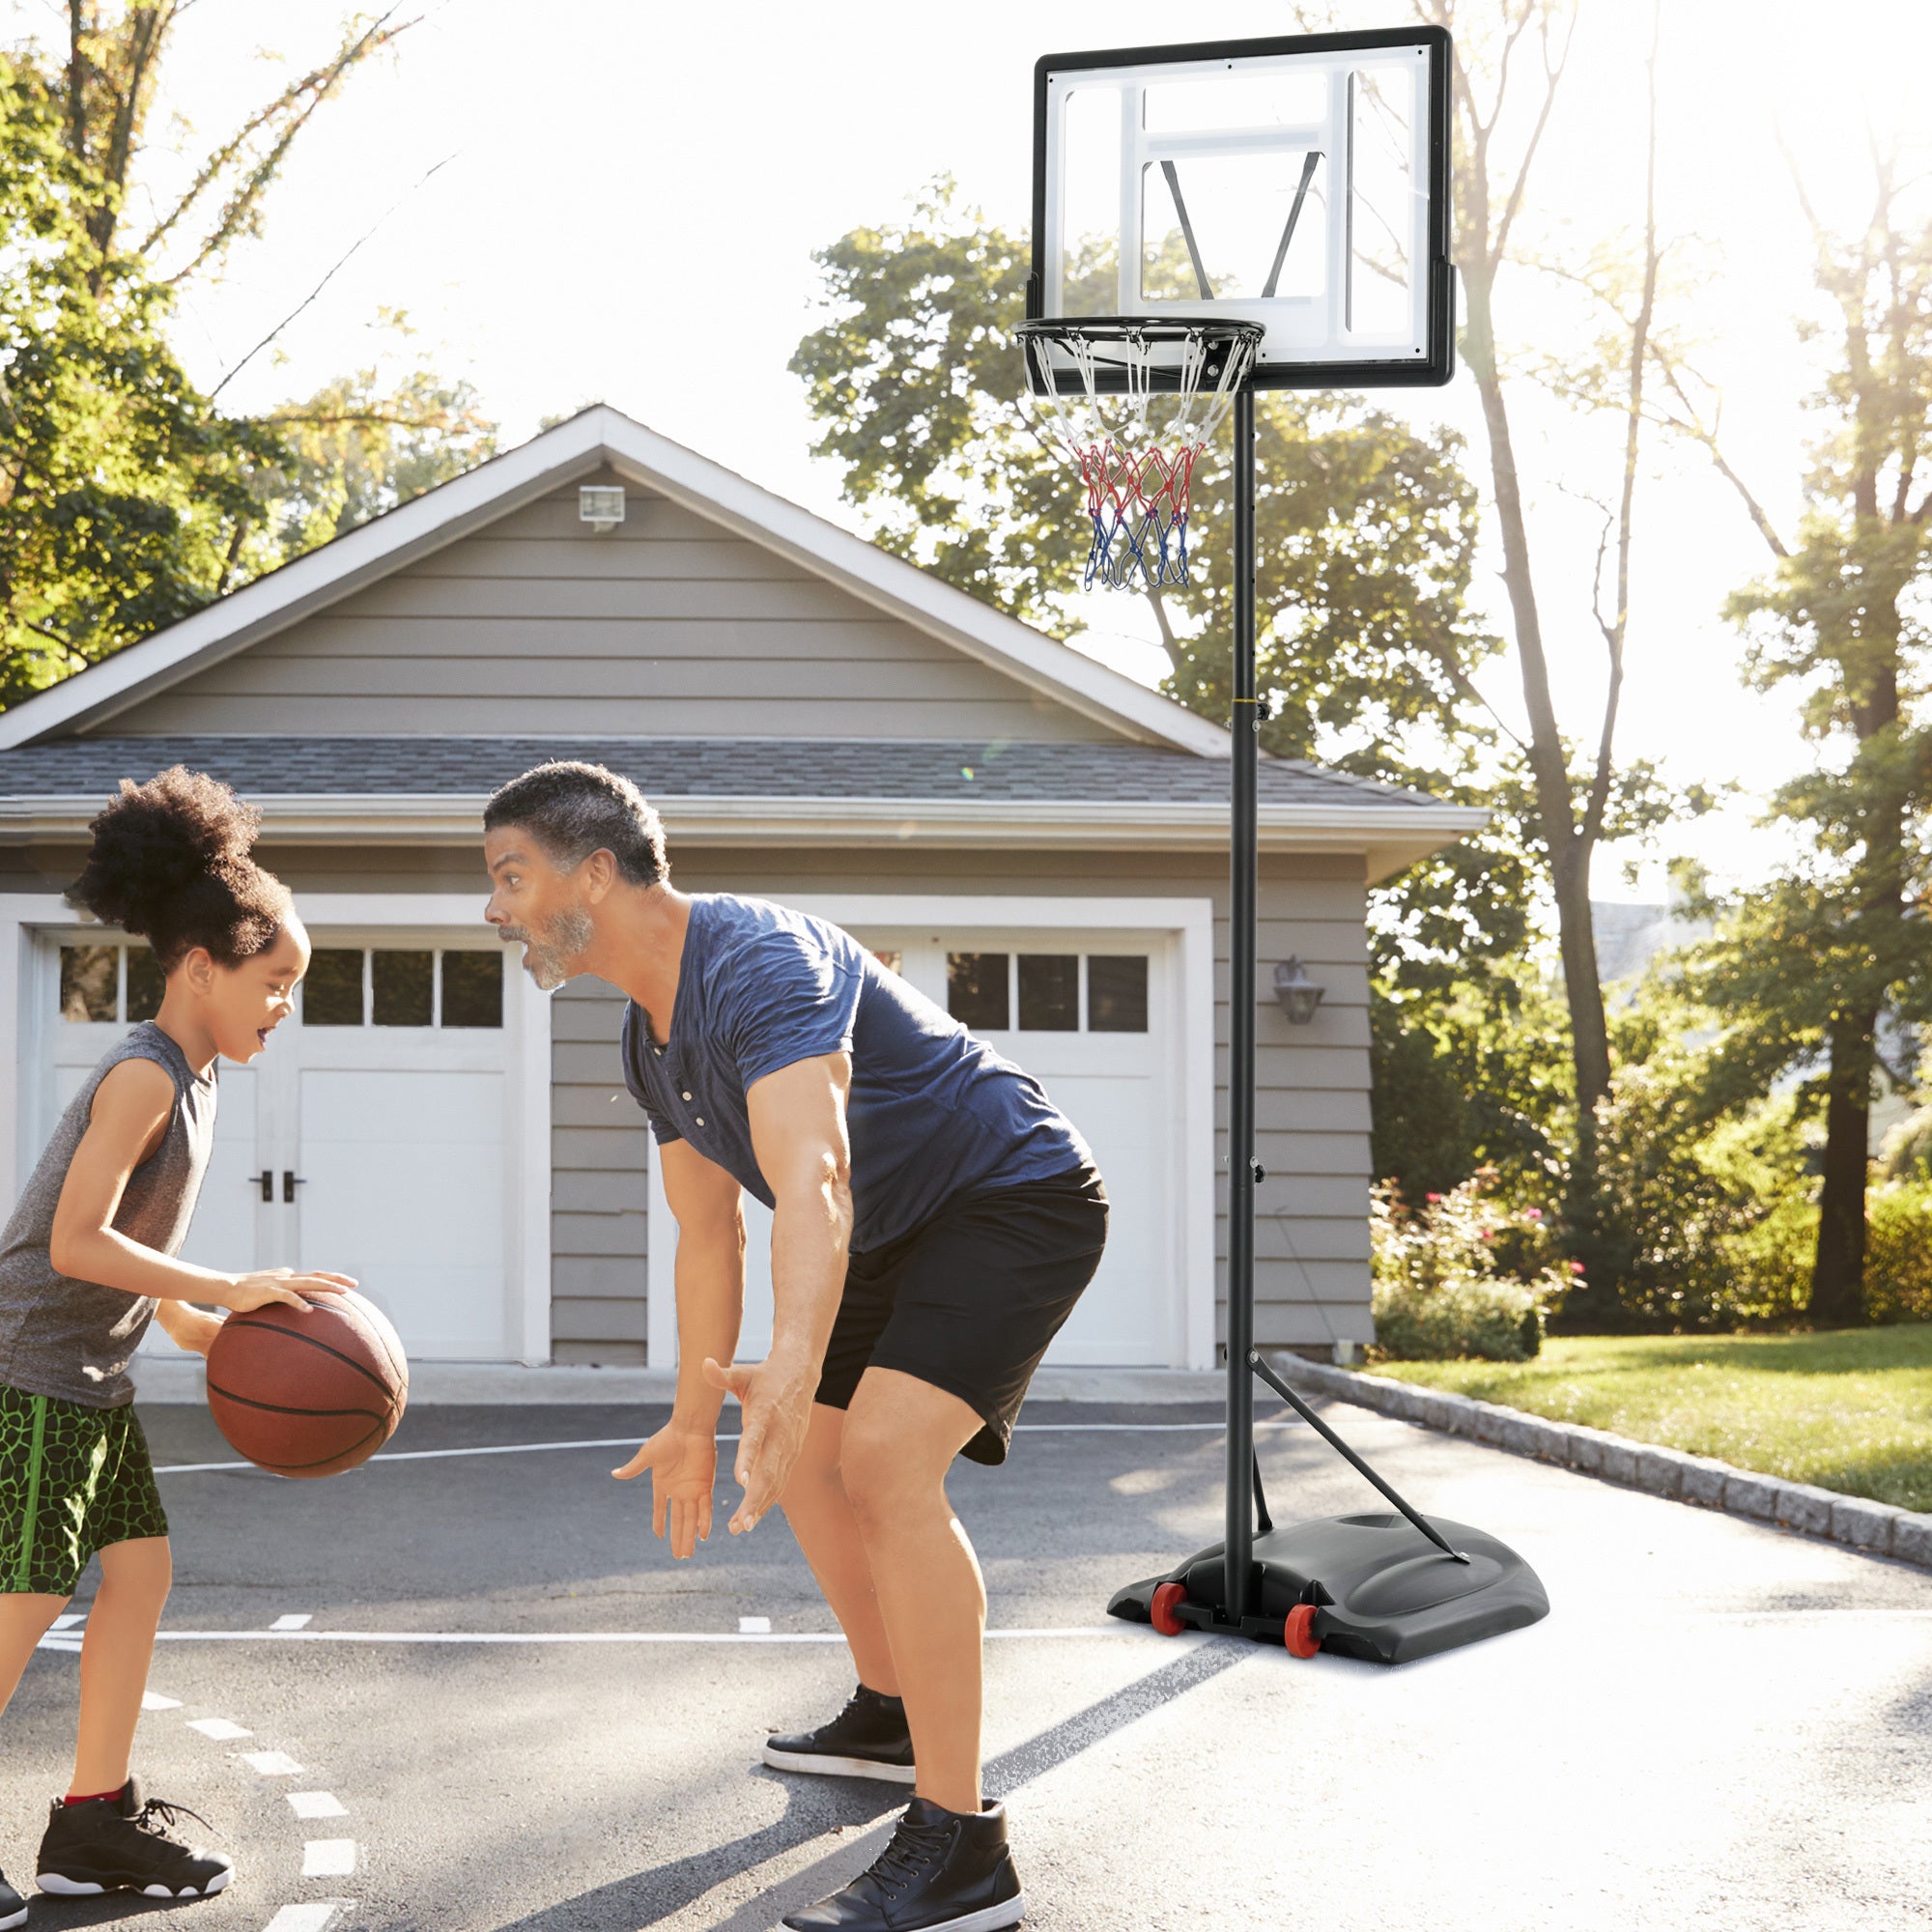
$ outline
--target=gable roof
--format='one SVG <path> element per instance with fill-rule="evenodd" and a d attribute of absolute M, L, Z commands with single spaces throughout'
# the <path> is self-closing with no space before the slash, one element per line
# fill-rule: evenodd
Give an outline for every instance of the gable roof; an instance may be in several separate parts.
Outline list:
<path fill-rule="evenodd" d="M 601 404 L 228 595 L 191 616 L 0 713 L 0 751 L 99 727 L 136 703 L 440 549 L 575 478 L 608 469 L 840 586 L 850 594 L 1132 741 L 1222 760 L 1229 755 L 1229 733 L 1186 708 L 662 436 Z"/>

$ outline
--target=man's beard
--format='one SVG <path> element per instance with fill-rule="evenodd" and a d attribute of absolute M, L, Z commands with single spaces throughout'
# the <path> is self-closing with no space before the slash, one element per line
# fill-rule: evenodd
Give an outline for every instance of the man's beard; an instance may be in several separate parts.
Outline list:
<path fill-rule="evenodd" d="M 558 914 L 532 930 L 514 926 L 502 927 L 500 935 L 504 943 L 522 943 L 525 948 L 525 966 L 541 991 L 552 993 L 572 977 L 573 964 L 588 950 L 595 937 L 595 925 L 587 914 L 575 908 Z"/>

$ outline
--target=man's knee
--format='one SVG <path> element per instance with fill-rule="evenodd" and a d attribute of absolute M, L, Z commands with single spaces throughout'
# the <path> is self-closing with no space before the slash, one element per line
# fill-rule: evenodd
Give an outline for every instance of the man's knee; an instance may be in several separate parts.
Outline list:
<path fill-rule="evenodd" d="M 943 1472 L 926 1468 L 921 1459 L 908 1455 L 906 1442 L 895 1432 L 879 1422 L 847 1423 L 840 1467 L 845 1493 L 863 1533 L 868 1534 L 903 1520 L 923 1503 L 943 1495 Z"/>

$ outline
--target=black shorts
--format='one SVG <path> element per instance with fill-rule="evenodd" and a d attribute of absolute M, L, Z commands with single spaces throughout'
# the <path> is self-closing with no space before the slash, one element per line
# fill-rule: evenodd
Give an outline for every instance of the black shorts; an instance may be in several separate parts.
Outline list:
<path fill-rule="evenodd" d="M 867 1367 L 903 1372 L 958 1397 L 980 1416 L 984 1426 L 962 1451 L 970 1460 L 991 1465 L 1005 1461 L 1014 1421 L 1036 1368 L 1098 1267 L 1107 1233 L 1108 1206 L 1100 1176 L 1091 1165 L 1040 1181 L 965 1195 L 946 1205 L 934 1218 L 886 1247 L 852 1255 L 815 1401 L 840 1410 L 847 1408 Z"/>

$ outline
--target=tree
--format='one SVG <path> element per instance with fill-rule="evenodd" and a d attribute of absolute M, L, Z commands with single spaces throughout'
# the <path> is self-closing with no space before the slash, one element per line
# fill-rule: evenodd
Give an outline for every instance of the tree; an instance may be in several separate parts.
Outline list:
<path fill-rule="evenodd" d="M 857 229 L 820 252 L 829 318 L 803 340 L 791 365 L 822 428 L 814 448 L 844 466 L 843 496 L 866 513 L 874 540 L 997 607 L 1064 636 L 1071 631 L 1088 542 L 1066 455 L 1021 407 L 1022 369 L 1012 331 L 1023 316 L 1028 246 L 957 201 L 948 179 L 925 189 L 905 223 Z M 1356 398 L 1270 395 L 1258 408 L 1259 688 L 1270 702 L 1264 748 L 1468 804 L 1492 802 L 1495 738 L 1469 673 L 1498 646 L 1465 613 L 1478 507 L 1453 434 L 1422 435 Z M 1434 1096 L 1444 1085 L 1500 1071 L 1507 1047 L 1520 1047 L 1533 863 L 1512 820 L 1427 859 L 1372 896 L 1372 1061 L 1377 1087 L 1378 1172 L 1438 1175 L 1465 1154 L 1452 1186 L 1486 1157 L 1520 1173 L 1542 1159 L 1551 1115 L 1543 1068 L 1513 1082 L 1459 1142 L 1445 1141 Z M 1169 693 L 1217 723 L 1229 719 L 1232 559 L 1225 543 L 1202 546 L 1188 589 L 1146 592 L 1170 665 Z M 1200 526 L 1224 531 L 1233 518 L 1228 452 L 1216 446 L 1195 473 Z M 1094 242 L 1081 272 L 1106 275 L 1105 243 Z"/>
<path fill-rule="evenodd" d="M 0 246 L 10 270 L 0 280 L 0 703 L 10 702 L 187 613 L 213 594 L 256 508 L 253 470 L 275 455 L 274 440 L 258 426 L 221 416 L 188 382 L 165 341 L 170 295 L 131 258 L 102 248 L 94 215 L 111 191 L 66 144 L 66 106 L 33 71 L 0 55 Z"/>
<path fill-rule="evenodd" d="M 372 370 L 332 383 L 308 401 L 251 416 L 226 414 L 216 402 L 227 376 L 205 395 L 186 378 L 166 338 L 178 288 L 219 271 L 234 244 L 260 232 L 267 193 L 298 134 L 352 72 L 413 25 L 397 9 L 347 21 L 336 53 L 254 110 L 194 163 L 186 185 L 137 236 L 128 220 L 170 33 L 191 0 L 110 7 L 71 0 L 58 59 L 30 47 L 0 58 L 0 241 L 10 271 L 0 282 L 0 706 L 11 702 L 185 615 L 239 583 L 491 454 L 495 437 L 469 389 L 417 367 L 385 390 Z"/>
<path fill-rule="evenodd" d="M 1804 202 L 1817 251 L 1817 281 L 1832 313 L 1835 358 L 1817 402 L 1826 425 L 1804 485 L 1804 518 L 1789 543 L 1728 463 L 1682 368 L 1671 369 L 1678 426 L 1705 445 L 1739 491 L 1776 559 L 1770 575 L 1734 597 L 1729 611 L 1747 636 L 1747 679 L 1760 689 L 1795 686 L 1817 764 L 1773 795 L 1771 814 L 1804 833 L 1808 849 L 1761 888 L 1730 902 L 1728 928 L 1702 963 L 1704 994 L 1728 1019 L 1725 1058 L 1741 1090 L 1798 1065 L 1808 1069 L 1805 1096 L 1824 1111 L 1825 1138 L 1809 1314 L 1821 1326 L 1856 1323 L 1867 1316 L 1864 1271 L 1870 1111 L 1885 1014 L 1932 1018 L 1932 960 L 1925 921 L 1932 877 L 1932 722 L 1924 708 L 1932 659 L 1926 603 L 1932 570 L 1932 221 L 1908 213 L 1893 160 L 1879 159 L 1873 210 L 1862 235 L 1835 237 Z"/>
<path fill-rule="evenodd" d="M 375 368 L 336 380 L 303 402 L 279 409 L 265 420 L 278 435 L 280 454 L 261 481 L 266 550 L 277 559 L 298 555 L 468 470 L 496 453 L 496 425 L 483 414 L 477 395 L 468 382 L 448 382 L 420 366 L 388 387 Z"/>
<path fill-rule="evenodd" d="M 1511 266 L 1530 266 L 1520 244 L 1519 225 L 1574 41 L 1577 0 L 1416 0 L 1419 17 L 1454 32 L 1456 256 L 1465 314 L 1462 350 L 1481 400 L 1488 439 L 1492 497 L 1516 657 L 1529 730 L 1522 752 L 1534 804 L 1524 830 L 1548 867 L 1569 1020 L 1577 1109 L 1569 1198 L 1573 1236 L 1586 1253 L 1601 1245 L 1607 1205 L 1597 1184 L 1593 1143 L 1596 1109 L 1611 1087 L 1610 1042 L 1599 975 L 1590 899 L 1591 862 L 1605 838 L 1664 815 L 1652 772 L 1619 763 L 1614 746 L 1626 671 L 1635 493 L 1663 260 L 1656 212 L 1658 8 L 1653 0 L 1642 220 L 1635 249 L 1605 248 L 1586 268 L 1563 271 L 1585 290 L 1603 325 L 1593 355 L 1554 385 L 1586 409 L 1619 416 L 1623 433 L 1613 506 L 1607 506 L 1591 610 L 1605 648 L 1606 693 L 1579 758 L 1556 715 L 1499 328 L 1498 292 Z M 1535 60 L 1526 118 L 1518 99 L 1524 64 Z"/>
<path fill-rule="evenodd" d="M 67 0 L 65 48 L 49 81 L 63 111 L 63 139 L 71 156 L 100 184 L 85 220 L 99 260 L 122 254 L 166 264 L 161 272 L 171 287 L 218 269 L 236 241 L 261 233 L 264 200 L 296 140 L 318 110 L 339 93 L 348 76 L 419 23 L 421 15 L 398 21 L 401 6 L 346 20 L 335 53 L 253 110 L 194 164 L 187 184 L 134 239 L 120 233 L 144 149 L 147 118 L 156 98 L 172 30 L 196 0 L 129 0 L 119 8 L 94 0 Z"/>

